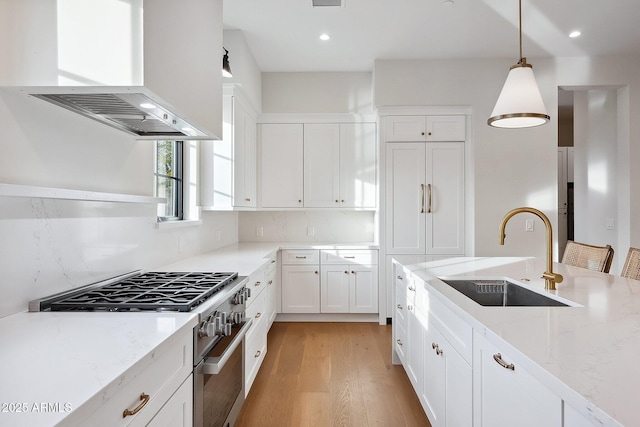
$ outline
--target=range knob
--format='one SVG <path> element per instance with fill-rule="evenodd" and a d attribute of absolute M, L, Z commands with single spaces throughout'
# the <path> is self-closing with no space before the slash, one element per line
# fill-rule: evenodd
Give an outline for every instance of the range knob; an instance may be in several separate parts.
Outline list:
<path fill-rule="evenodd" d="M 242 312 L 233 312 L 232 315 L 232 324 L 241 324 L 244 319 L 244 313 Z"/>

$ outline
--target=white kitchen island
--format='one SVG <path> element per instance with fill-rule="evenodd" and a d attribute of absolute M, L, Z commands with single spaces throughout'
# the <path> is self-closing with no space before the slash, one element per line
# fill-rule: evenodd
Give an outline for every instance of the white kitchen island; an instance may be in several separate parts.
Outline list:
<path fill-rule="evenodd" d="M 562 264 L 554 264 L 554 271 L 565 276 L 555 291 L 544 291 L 544 280 L 539 277 L 545 269 L 545 260 L 533 258 L 452 258 L 441 260 L 423 256 L 397 256 L 394 261 L 397 271 L 414 278 L 413 283 L 423 287 L 417 290 L 418 296 L 422 290 L 428 296 L 422 299 L 416 298 L 416 306 L 426 301 L 425 312 L 429 311 L 429 296 L 449 310 L 473 329 L 473 359 L 467 360 L 473 371 L 473 425 L 487 424 L 483 411 L 492 399 L 504 400 L 505 406 L 500 410 L 508 412 L 512 395 L 507 386 L 498 387 L 490 398 L 481 384 L 488 367 L 493 367 L 493 362 L 482 362 L 482 343 L 502 349 L 503 356 L 511 354 L 517 361 L 515 371 L 503 368 L 504 372 L 526 372 L 556 399 L 556 403 L 552 400 L 551 407 L 558 410 L 559 425 L 640 425 L 640 409 L 637 404 L 640 391 L 640 282 Z M 487 307 L 479 305 L 437 278 L 465 278 L 507 278 L 535 289 L 576 303 L 575 307 Z M 530 402 L 534 411 L 546 412 L 544 405 L 531 397 Z M 425 354 L 431 351 L 432 342 L 424 343 Z M 447 328 L 452 324 L 443 322 L 438 324 Z"/>

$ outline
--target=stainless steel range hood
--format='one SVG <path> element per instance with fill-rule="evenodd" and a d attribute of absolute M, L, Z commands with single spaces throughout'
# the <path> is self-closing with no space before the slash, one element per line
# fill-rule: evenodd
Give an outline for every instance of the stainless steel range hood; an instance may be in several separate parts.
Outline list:
<path fill-rule="evenodd" d="M 138 139 L 164 139 L 179 140 L 216 139 L 183 118 L 169 105 L 143 87 L 115 87 L 93 86 L 80 86 L 76 87 L 24 87 L 19 89 L 30 95 L 133 135 Z"/>

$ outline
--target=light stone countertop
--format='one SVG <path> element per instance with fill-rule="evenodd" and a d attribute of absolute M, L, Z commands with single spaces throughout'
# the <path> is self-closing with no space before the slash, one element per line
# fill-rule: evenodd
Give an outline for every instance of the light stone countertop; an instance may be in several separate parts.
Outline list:
<path fill-rule="evenodd" d="M 192 313 L 152 312 L 119 313 L 107 312 L 23 312 L 0 318 L 0 412 L 0 426 L 50 426 L 82 419 L 101 405 L 103 397 L 120 382 L 135 375 L 148 364 L 155 350 L 177 333 L 192 329 L 197 323 L 197 311 Z M 290 243 L 238 243 L 154 269 L 160 271 L 236 271 L 241 275 L 249 275 L 267 262 L 266 258 L 280 249 L 378 249 L 374 243 L 344 244 Z M 26 408 L 26 413 L 15 412 L 19 408 Z M 39 410 L 44 403 L 47 409 Z"/>
<path fill-rule="evenodd" d="M 606 421 L 609 417 L 626 426 L 640 426 L 640 408 L 638 404 L 640 393 L 640 281 L 555 263 L 554 272 L 564 275 L 564 281 L 556 285 L 557 291 L 545 291 L 541 273 L 546 270 L 545 260 L 534 258 L 452 258 L 441 260 L 423 256 L 395 256 L 395 260 L 426 282 L 430 291 L 435 291 L 448 306 L 476 329 L 486 333 L 487 338 L 498 337 L 530 360 L 527 369 L 582 414 L 591 413 Z M 483 307 L 442 282 L 438 277 L 444 277 L 463 276 L 477 278 L 509 278 L 545 293 L 546 292 L 577 303 L 581 307 Z"/>

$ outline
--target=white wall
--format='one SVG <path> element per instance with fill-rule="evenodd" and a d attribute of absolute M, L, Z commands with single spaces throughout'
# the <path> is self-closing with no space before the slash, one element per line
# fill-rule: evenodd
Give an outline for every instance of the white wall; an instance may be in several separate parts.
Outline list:
<path fill-rule="evenodd" d="M 474 155 L 471 160 L 475 165 L 475 254 L 486 256 L 515 255 L 544 256 L 544 227 L 537 219 L 534 233 L 526 233 L 524 223 L 527 215 L 519 215 L 513 218 L 507 227 L 507 237 L 504 248 L 498 244 L 498 226 L 507 210 L 520 206 L 533 206 L 545 212 L 555 226 L 557 215 L 557 90 L 559 86 L 629 86 L 628 107 L 630 117 L 637 117 L 640 112 L 640 77 L 636 71 L 640 63 L 640 57 L 606 57 L 602 58 L 586 58 L 530 59 L 552 122 L 541 127 L 509 130 L 491 128 L 485 124 L 514 59 L 496 60 L 377 60 L 374 72 L 374 105 L 379 106 L 404 105 L 464 105 L 473 107 L 472 139 Z M 640 216 L 640 171 L 636 168 L 630 172 L 630 214 L 632 218 Z M 618 123 L 627 132 L 618 132 L 619 138 L 640 139 L 640 122 Z M 640 225 L 631 224 L 627 230 L 632 242 L 640 243 Z M 630 146 L 626 157 L 632 165 L 640 159 L 640 147 Z"/>
<path fill-rule="evenodd" d="M 311 114 L 319 113 L 354 114 L 373 114 L 372 93 L 372 74 L 368 72 L 333 72 L 311 73 L 282 73 L 263 73 L 262 77 L 263 99 L 263 113 L 288 113 Z"/>
<path fill-rule="evenodd" d="M 229 59 L 233 77 L 229 78 L 223 78 L 223 84 L 236 84 L 241 86 L 243 93 L 247 98 L 252 107 L 256 112 L 260 113 L 262 108 L 262 74 L 248 46 L 241 30 L 224 30 L 223 35 L 223 45 L 229 52 Z"/>
<path fill-rule="evenodd" d="M 239 241 L 291 242 L 337 243 L 348 242 L 373 242 L 375 233 L 374 224 L 374 217 L 375 213 L 366 211 L 356 212 L 343 211 L 339 212 L 321 211 L 308 211 L 302 212 L 288 211 L 278 212 L 241 212 L 239 220 Z M 256 229 L 262 227 L 263 236 L 257 236 Z M 308 235 L 308 227 L 313 227 L 313 236 Z"/>
<path fill-rule="evenodd" d="M 136 269 L 150 269 L 237 241 L 238 213 L 203 213 L 203 225 L 175 228 L 156 228 L 156 205 L 0 197 L 0 317 L 27 310 L 27 301 Z M 121 132 L 45 102 L 8 89 L 0 89 L 0 183 L 87 190 L 153 196 L 153 146 L 151 141 L 138 141 Z"/>

